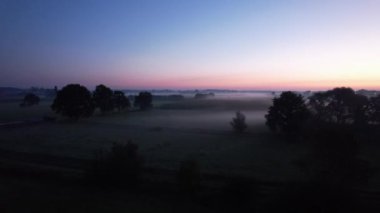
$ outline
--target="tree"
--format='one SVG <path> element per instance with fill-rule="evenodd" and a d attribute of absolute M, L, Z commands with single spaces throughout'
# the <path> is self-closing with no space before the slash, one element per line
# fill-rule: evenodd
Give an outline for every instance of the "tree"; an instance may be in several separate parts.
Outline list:
<path fill-rule="evenodd" d="M 369 121 L 373 124 L 380 124 L 380 95 L 377 95 L 377 96 L 370 98 L 369 102 L 368 113 Z"/>
<path fill-rule="evenodd" d="M 62 90 L 59 90 L 55 99 L 51 107 L 53 111 L 64 116 L 75 119 L 78 119 L 82 117 L 88 117 L 92 115 L 94 108 L 90 91 L 85 87 L 78 84 L 69 84 L 62 88 Z"/>
<path fill-rule="evenodd" d="M 300 129 L 304 123 L 309 117 L 309 111 L 302 96 L 297 94 L 293 92 L 288 91 L 282 93 L 279 98 L 273 98 L 273 105 L 269 108 L 268 112 L 265 116 L 266 120 L 266 125 L 273 131 L 280 131 L 286 133 L 294 133 Z"/>
<path fill-rule="evenodd" d="M 130 107 L 130 102 L 129 100 L 122 91 L 114 91 L 113 98 L 113 103 L 114 107 L 118 109 L 118 111 L 120 111 L 124 109 L 126 109 Z"/>
<path fill-rule="evenodd" d="M 152 94 L 148 92 L 140 92 L 138 96 L 135 97 L 134 104 L 135 106 L 140 107 L 141 110 L 145 110 L 152 107 Z"/>
<path fill-rule="evenodd" d="M 22 103 L 19 105 L 22 107 L 27 106 L 31 106 L 39 104 L 40 100 L 40 98 L 36 95 L 32 93 L 27 93 L 29 94 L 26 94 L 24 98 Z"/>
<path fill-rule="evenodd" d="M 113 105 L 113 91 L 109 88 L 101 84 L 101 85 L 96 86 L 96 88 L 93 94 L 93 99 L 95 106 L 99 108 L 103 114 L 104 113 L 113 110 L 114 106 Z"/>
<path fill-rule="evenodd" d="M 239 111 L 236 112 L 236 117 L 232 119 L 232 121 L 230 123 L 233 128 L 236 132 L 240 133 L 244 132 L 247 127 L 247 125 L 245 121 L 245 115 Z"/>
<path fill-rule="evenodd" d="M 366 113 L 366 107 L 368 104 L 368 100 L 365 96 L 356 94 L 351 88 L 341 87 L 339 88 L 335 88 L 332 90 L 317 93 L 310 97 L 309 102 L 310 109 L 313 114 L 315 119 L 321 121 L 330 123 L 345 124 L 362 124 L 367 122 Z"/>

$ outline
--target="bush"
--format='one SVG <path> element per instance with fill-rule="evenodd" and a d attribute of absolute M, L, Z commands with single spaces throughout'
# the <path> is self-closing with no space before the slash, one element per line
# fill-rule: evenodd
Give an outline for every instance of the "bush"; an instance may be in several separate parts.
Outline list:
<path fill-rule="evenodd" d="M 180 163 L 180 167 L 178 173 L 178 179 L 179 185 L 181 192 L 188 194 L 194 194 L 200 187 L 201 174 L 200 173 L 200 166 L 197 160 L 185 160 Z"/>
<path fill-rule="evenodd" d="M 138 154 L 138 146 L 132 142 L 128 142 L 126 145 L 114 143 L 111 151 L 107 152 L 100 151 L 96 154 L 95 158 L 92 162 L 90 167 L 87 172 L 87 178 L 90 182 L 94 182 L 101 185 L 110 186 L 118 186 L 135 187 L 140 182 L 143 163 L 142 158 Z"/>
<path fill-rule="evenodd" d="M 40 101 L 40 98 L 36 95 L 32 93 L 27 93 L 29 94 L 26 94 L 22 102 L 21 104 L 20 102 L 20 107 L 25 107 L 29 106 L 38 105 Z"/>
<path fill-rule="evenodd" d="M 245 115 L 239 111 L 237 112 L 236 113 L 236 117 L 234 118 L 233 119 L 230 123 L 233 128 L 236 132 L 240 133 L 244 132 L 247 127 L 245 120 Z"/>

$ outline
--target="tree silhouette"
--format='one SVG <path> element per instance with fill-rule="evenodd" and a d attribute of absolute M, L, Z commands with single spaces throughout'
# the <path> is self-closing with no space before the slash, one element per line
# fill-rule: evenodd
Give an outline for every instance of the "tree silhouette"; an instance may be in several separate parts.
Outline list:
<path fill-rule="evenodd" d="M 64 116 L 75 119 L 79 119 L 81 117 L 88 117 L 92 115 L 94 109 L 91 95 L 90 91 L 85 87 L 78 84 L 69 84 L 58 91 L 57 95 L 51 107 L 53 111 Z"/>
<path fill-rule="evenodd" d="M 245 115 L 239 111 L 236 112 L 236 117 L 234 118 L 233 119 L 230 123 L 233 128 L 236 132 L 240 133 L 244 132 L 247 127 L 247 125 L 245 121 Z"/>
<path fill-rule="evenodd" d="M 369 102 L 368 113 L 369 121 L 373 124 L 380 124 L 380 95 L 377 95 L 377 96 L 370 98 Z"/>
<path fill-rule="evenodd" d="M 22 103 L 19 105 L 22 107 L 27 106 L 31 106 L 39 104 L 40 100 L 40 98 L 36 95 L 32 93 L 27 93 L 29 94 L 26 94 L 24 98 Z"/>
<path fill-rule="evenodd" d="M 118 111 L 120 111 L 124 109 L 126 109 L 130 107 L 130 102 L 129 100 L 122 91 L 114 91 L 113 98 L 113 103 L 114 107 L 118 109 Z"/>
<path fill-rule="evenodd" d="M 98 107 L 101 111 L 103 113 L 113 110 L 114 106 L 113 105 L 113 91 L 109 88 L 102 84 L 97 86 L 93 94 L 93 98 L 95 106 Z"/>
<path fill-rule="evenodd" d="M 134 105 L 138 107 L 142 110 L 145 110 L 152 107 L 152 94 L 148 92 L 140 92 L 138 96 L 136 96 L 134 101 Z"/>
<path fill-rule="evenodd" d="M 273 98 L 273 105 L 269 109 L 268 114 L 265 115 L 266 119 L 266 125 L 273 131 L 280 131 L 286 133 L 294 133 L 300 129 L 305 121 L 307 120 L 310 114 L 304 101 L 301 95 L 299 95 L 293 92 L 288 91 L 282 93 L 279 98 Z"/>
<path fill-rule="evenodd" d="M 317 93 L 310 97 L 309 102 L 310 109 L 313 114 L 315 119 L 321 121 L 330 123 L 345 124 L 351 124 L 355 123 L 362 124 L 367 122 L 366 113 L 366 108 L 368 104 L 368 100 L 365 96 L 356 94 L 351 88 L 341 87 L 324 92 Z"/>

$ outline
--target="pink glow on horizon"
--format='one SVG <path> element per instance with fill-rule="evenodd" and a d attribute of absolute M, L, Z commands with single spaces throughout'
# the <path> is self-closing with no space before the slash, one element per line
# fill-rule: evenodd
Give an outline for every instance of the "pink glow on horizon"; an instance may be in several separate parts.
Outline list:
<path fill-rule="evenodd" d="M 135 89 L 201 89 L 221 89 L 244 90 L 325 90 L 337 87 L 350 87 L 354 89 L 367 89 L 380 90 L 380 87 L 377 81 L 360 81 L 338 80 L 320 81 L 316 80 L 292 81 L 282 81 L 279 79 L 276 81 L 261 81 L 248 78 L 242 79 L 233 79 L 233 78 L 209 80 L 201 78 L 197 80 L 168 80 L 164 81 L 159 79 L 155 80 L 149 80 L 143 79 L 131 81 L 126 81 L 124 82 L 120 80 L 116 82 L 109 81 L 109 84 L 118 88 Z"/>

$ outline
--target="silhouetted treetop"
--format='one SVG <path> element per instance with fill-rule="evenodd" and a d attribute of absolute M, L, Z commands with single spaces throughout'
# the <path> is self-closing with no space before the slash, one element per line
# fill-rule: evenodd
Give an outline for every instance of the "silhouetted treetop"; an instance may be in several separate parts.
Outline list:
<path fill-rule="evenodd" d="M 92 100 L 91 92 L 85 87 L 78 84 L 69 84 L 58 91 L 57 95 L 51 107 L 53 111 L 64 116 L 71 117 L 69 118 L 77 119 L 81 117 L 88 117 L 92 115 L 94 107 Z"/>
<path fill-rule="evenodd" d="M 118 109 L 120 111 L 124 109 L 126 109 L 130 107 L 130 102 L 129 100 L 122 91 L 114 91 L 113 97 L 113 101 L 114 107 Z"/>
<path fill-rule="evenodd" d="M 316 119 L 322 121 L 327 122 L 331 122 L 341 124 L 365 123 L 367 119 L 365 111 L 368 104 L 368 100 L 365 96 L 356 94 L 351 88 L 342 87 L 338 88 L 335 88 L 332 90 L 317 93 L 310 97 L 309 104 L 311 111 Z"/>
<path fill-rule="evenodd" d="M 138 96 L 135 97 L 134 104 L 135 106 L 140 108 L 141 110 L 145 110 L 152 107 L 152 94 L 149 92 L 140 92 Z"/>
<path fill-rule="evenodd" d="M 113 105 L 113 91 L 109 88 L 101 84 L 101 85 L 96 86 L 96 88 L 93 94 L 93 98 L 95 106 L 100 108 L 98 109 L 100 109 L 102 113 L 113 110 L 114 106 Z"/>
<path fill-rule="evenodd" d="M 272 131 L 278 131 L 288 133 L 293 133 L 297 131 L 301 128 L 303 123 L 308 119 L 310 114 L 308 109 L 302 96 L 297 94 L 293 92 L 288 91 L 283 93 L 277 98 L 273 98 L 273 105 L 269 109 L 268 114 L 265 115 L 266 119 L 267 119 L 266 124 Z"/>

